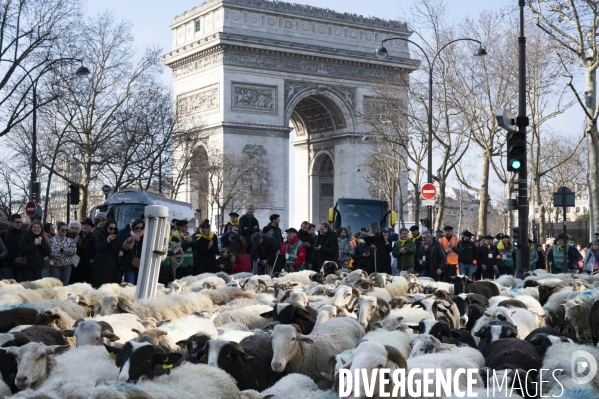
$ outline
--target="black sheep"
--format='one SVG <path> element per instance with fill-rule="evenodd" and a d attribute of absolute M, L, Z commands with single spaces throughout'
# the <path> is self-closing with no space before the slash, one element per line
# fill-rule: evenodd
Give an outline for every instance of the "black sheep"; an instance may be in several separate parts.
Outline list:
<path fill-rule="evenodd" d="M 592 306 L 589 312 L 589 323 L 591 331 L 591 338 L 594 346 L 596 346 L 599 341 L 599 301 L 595 301 Z"/>
<path fill-rule="evenodd" d="M 15 384 L 15 377 L 18 370 L 17 364 L 14 355 L 6 353 L 3 349 L 0 353 L 0 372 L 3 380 L 10 389 L 13 394 L 17 393 L 18 389 Z M 0 347 L 7 348 L 12 347 L 19 347 L 32 341 L 30 339 L 27 335 L 20 332 L 14 332 L 12 333 L 0 334 Z"/>
<path fill-rule="evenodd" d="M 464 329 L 452 329 L 445 321 L 429 319 L 424 319 L 419 322 L 418 326 L 412 325 L 408 326 L 408 327 L 418 331 L 419 334 L 427 334 L 431 335 L 444 343 L 456 345 L 467 345 L 474 348 L 477 348 L 476 343 L 470 332 Z"/>
<path fill-rule="evenodd" d="M 540 285 L 538 286 L 539 298 L 539 302 L 543 307 L 547 301 L 552 294 L 558 291 L 565 286 L 561 283 L 554 286 L 548 286 Z"/>
<path fill-rule="evenodd" d="M 69 345 L 61 331 L 50 327 L 45 326 L 31 325 L 33 326 L 23 329 L 21 332 L 29 337 L 32 342 L 39 342 L 49 346 Z"/>
<path fill-rule="evenodd" d="M 460 313 L 460 319 L 462 323 L 466 322 L 466 327 L 469 331 L 473 328 L 477 320 L 483 315 L 484 311 L 489 306 L 488 300 L 485 296 L 477 294 L 463 294 L 453 296 L 452 300 L 456 305 Z"/>
<path fill-rule="evenodd" d="M 454 282 L 454 294 L 457 295 L 464 293 L 474 293 L 482 295 L 489 299 L 494 296 L 500 295 L 500 290 L 497 284 L 491 281 L 480 281 L 474 282 L 465 276 L 453 276 L 452 279 Z"/>
<path fill-rule="evenodd" d="M 480 338 L 478 349 L 485 357 L 487 348 L 491 343 L 500 339 L 511 338 L 517 338 L 517 327 L 503 321 L 494 321 L 487 324 L 474 334 L 476 336 Z"/>
<path fill-rule="evenodd" d="M 310 306 L 303 307 L 297 304 L 290 304 L 284 307 L 277 303 L 271 311 L 263 313 L 260 315 L 265 318 L 272 318 L 274 322 L 279 322 L 282 324 L 295 324 L 299 326 L 303 334 L 307 335 L 311 332 L 318 316 L 317 312 Z"/>
<path fill-rule="evenodd" d="M 534 345 L 539 355 L 543 357 L 548 349 L 553 345 L 559 343 L 565 343 L 572 342 L 571 340 L 565 337 L 556 334 L 543 332 L 538 332 L 534 336 L 532 332 L 526 337 L 526 341 L 527 341 Z M 541 328 L 536 330 L 542 330 Z"/>
<path fill-rule="evenodd" d="M 511 307 L 515 307 L 519 308 L 528 309 L 526 305 L 522 302 L 518 300 L 514 299 L 507 299 L 497 304 L 497 306 L 509 308 Z"/>
<path fill-rule="evenodd" d="M 520 370 L 527 372 L 530 370 L 527 381 L 534 384 L 537 380 L 538 372 L 542 367 L 542 358 L 537 352 L 534 346 L 529 342 L 515 338 L 507 338 L 495 341 L 488 346 L 486 351 L 485 362 L 488 368 L 498 371 L 501 370 L 511 370 L 519 373 L 520 381 L 524 381 L 524 374 Z M 514 385 L 515 389 L 521 390 L 522 388 L 526 392 L 527 387 L 521 387 L 517 380 Z M 535 392 L 535 386 L 528 387 L 528 392 Z M 488 371 L 491 377 L 492 372 L 485 368 L 484 371 Z M 511 387 L 511 380 L 507 385 Z"/>
<path fill-rule="evenodd" d="M 274 372 L 271 367 L 271 363 L 273 355 L 272 342 L 269 334 L 260 334 L 251 336 L 245 338 L 239 343 L 231 341 L 217 340 L 209 340 L 203 348 L 190 354 L 194 356 L 206 355 L 208 365 L 216 366 L 222 369 L 232 376 L 237 381 L 237 385 L 240 390 L 253 389 L 259 391 L 265 390 L 286 375 L 286 372 L 280 373 Z"/>
<path fill-rule="evenodd" d="M 0 333 L 6 333 L 15 327 L 22 325 L 32 325 L 34 322 L 39 311 L 29 308 L 18 307 L 16 308 L 0 311 Z"/>

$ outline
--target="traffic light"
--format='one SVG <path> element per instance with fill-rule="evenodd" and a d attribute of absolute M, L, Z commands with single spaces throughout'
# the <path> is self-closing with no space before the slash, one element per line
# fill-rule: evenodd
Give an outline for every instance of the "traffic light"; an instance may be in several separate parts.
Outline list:
<path fill-rule="evenodd" d="M 514 131 L 510 131 L 507 135 L 507 170 L 510 172 L 519 172 L 525 163 L 527 154 L 526 151 L 526 145 L 525 134 L 520 132 Z"/>
<path fill-rule="evenodd" d="M 73 184 L 69 185 L 70 192 L 69 193 L 69 201 L 71 205 L 78 205 L 80 201 L 80 188 L 78 184 Z"/>
<path fill-rule="evenodd" d="M 520 228 L 518 227 L 514 227 L 513 230 L 513 239 L 514 247 L 518 247 L 519 243 L 519 238 Z"/>

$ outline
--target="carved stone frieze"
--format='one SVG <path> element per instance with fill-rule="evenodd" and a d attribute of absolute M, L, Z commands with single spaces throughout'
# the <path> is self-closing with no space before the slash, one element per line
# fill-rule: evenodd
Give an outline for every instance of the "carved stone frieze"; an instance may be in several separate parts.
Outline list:
<path fill-rule="evenodd" d="M 232 88 L 231 107 L 233 111 L 250 112 L 259 112 L 277 115 L 277 86 L 265 86 L 232 82 Z"/>
<path fill-rule="evenodd" d="M 356 88 L 345 87 L 339 86 L 335 86 L 331 88 L 336 91 L 344 100 L 351 108 L 355 108 L 356 104 Z"/>
<path fill-rule="evenodd" d="M 204 113 L 208 111 L 219 109 L 219 88 L 218 84 L 217 84 L 199 89 L 189 93 L 182 94 L 177 97 L 177 112 L 180 117 L 184 117 L 199 113 Z"/>
<path fill-rule="evenodd" d="M 266 149 L 261 145 L 253 144 L 246 144 L 242 150 L 242 154 L 247 155 L 251 157 L 264 157 L 267 153 Z"/>

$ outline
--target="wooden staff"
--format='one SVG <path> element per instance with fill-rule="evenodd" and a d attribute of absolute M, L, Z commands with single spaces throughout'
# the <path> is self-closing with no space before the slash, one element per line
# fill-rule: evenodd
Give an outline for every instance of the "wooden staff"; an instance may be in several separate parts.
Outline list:
<path fill-rule="evenodd" d="M 276 266 L 279 255 L 279 253 L 277 253 L 274 264 L 273 265 L 270 273 L 270 277 L 272 277 L 274 272 L 275 266 Z"/>

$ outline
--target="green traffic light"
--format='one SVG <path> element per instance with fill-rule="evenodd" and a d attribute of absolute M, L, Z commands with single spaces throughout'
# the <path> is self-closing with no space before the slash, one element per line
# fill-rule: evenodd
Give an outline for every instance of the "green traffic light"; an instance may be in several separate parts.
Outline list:
<path fill-rule="evenodd" d="M 514 170 L 518 170 L 521 166 L 521 162 L 518 160 L 512 160 L 511 165 L 511 166 Z"/>

